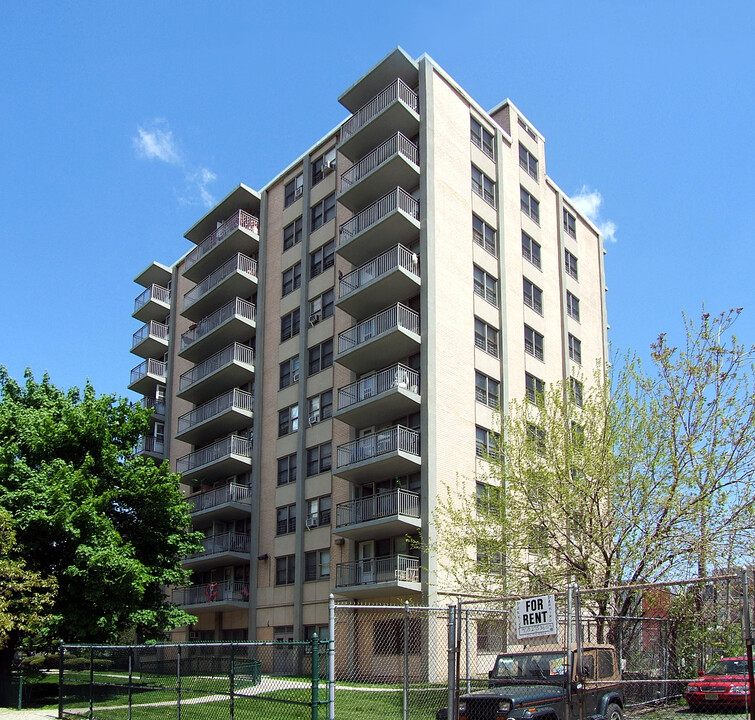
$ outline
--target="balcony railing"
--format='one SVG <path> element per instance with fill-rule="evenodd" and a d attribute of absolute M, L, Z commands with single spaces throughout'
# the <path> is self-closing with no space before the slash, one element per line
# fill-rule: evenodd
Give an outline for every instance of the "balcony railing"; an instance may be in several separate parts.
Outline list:
<path fill-rule="evenodd" d="M 216 461 L 231 454 L 235 454 L 245 457 L 252 457 L 253 440 L 233 435 L 216 442 L 206 447 L 181 457 L 176 460 L 176 473 L 186 473 L 198 468 Z"/>
<path fill-rule="evenodd" d="M 341 127 L 341 143 L 355 134 L 394 102 L 401 101 L 415 112 L 419 112 L 419 96 L 404 81 L 399 78 L 373 98 L 361 108 Z"/>
<path fill-rule="evenodd" d="M 420 432 L 400 425 L 382 430 L 337 447 L 337 468 L 341 468 L 386 454 L 401 451 L 420 456 Z"/>
<path fill-rule="evenodd" d="M 344 353 L 359 345 L 364 344 L 383 332 L 399 327 L 420 335 L 420 319 L 419 314 L 399 302 L 398 304 L 382 311 L 339 334 L 338 339 L 338 353 Z"/>
<path fill-rule="evenodd" d="M 419 277 L 419 256 L 402 245 L 397 245 L 343 276 L 339 281 L 339 298 L 343 298 L 373 280 L 390 272 L 396 268 L 401 267 Z"/>
<path fill-rule="evenodd" d="M 337 527 L 347 526 L 378 519 L 393 517 L 397 515 L 402 515 L 416 518 L 420 518 L 420 497 L 418 493 L 399 489 L 393 492 L 380 493 L 343 503 L 338 504 L 336 510 L 336 523 Z"/>
<path fill-rule="evenodd" d="M 132 348 L 134 348 L 142 342 L 150 337 L 154 337 L 163 340 L 167 341 L 169 336 L 169 329 L 167 325 L 154 321 L 149 321 L 133 334 L 132 344 Z"/>
<path fill-rule="evenodd" d="M 251 412 L 253 407 L 253 395 L 249 392 L 235 388 L 186 413 L 178 418 L 178 434 L 185 432 L 191 428 L 216 416 L 232 408 Z"/>
<path fill-rule="evenodd" d="M 398 133 L 356 163 L 341 175 L 341 187 L 342 193 L 396 154 L 400 154 L 416 165 L 419 165 L 419 148 L 399 131 Z"/>
<path fill-rule="evenodd" d="M 348 242 L 355 236 L 381 220 L 387 215 L 397 210 L 400 210 L 419 221 L 419 201 L 414 198 L 407 192 L 401 188 L 397 187 L 371 205 L 340 226 L 340 244 Z"/>
<path fill-rule="evenodd" d="M 192 512 L 196 512 L 208 509 L 231 502 L 242 503 L 250 503 L 250 486 L 231 483 L 223 487 L 217 488 L 213 490 L 192 495 L 186 498 L 187 502 L 192 506 Z"/>
<path fill-rule="evenodd" d="M 221 283 L 235 272 L 240 272 L 247 275 L 252 278 L 257 278 L 257 261 L 239 253 L 233 257 L 201 281 L 193 288 L 184 295 L 183 308 L 185 310 L 197 301 L 210 292 Z"/>
<path fill-rule="evenodd" d="M 250 365 L 254 364 L 254 354 L 253 349 L 240 343 L 233 343 L 180 376 L 179 385 L 179 392 L 184 390 L 232 362 L 238 362 Z"/>
<path fill-rule="evenodd" d="M 161 455 L 164 454 L 165 446 L 164 438 L 152 436 L 143 436 L 138 439 L 135 451 L 137 454 L 144 453 L 148 453 Z"/>
<path fill-rule="evenodd" d="M 339 389 L 337 394 L 339 411 L 362 401 L 374 397 L 399 387 L 411 390 L 418 393 L 420 377 L 418 372 L 399 363 L 357 381 Z"/>
<path fill-rule="evenodd" d="M 238 228 L 245 229 L 254 234 L 259 234 L 259 219 L 243 210 L 239 210 L 209 235 L 186 256 L 184 268 L 185 270 L 191 267 L 226 238 L 232 232 Z"/>
<path fill-rule="evenodd" d="M 168 289 L 153 283 L 151 286 L 144 291 L 135 299 L 134 312 L 135 313 L 146 304 L 152 300 L 158 301 L 170 305 L 170 292 Z"/>
<path fill-rule="evenodd" d="M 366 559 L 344 563 L 339 563 L 336 567 L 336 587 L 347 587 L 357 585 L 402 581 L 409 582 L 419 582 L 420 576 L 419 559 L 408 555 L 391 556 Z"/>
<path fill-rule="evenodd" d="M 165 415 L 165 399 L 158 399 L 150 397 L 143 397 L 138 401 L 141 406 L 145 408 L 154 410 L 154 415 Z"/>
<path fill-rule="evenodd" d="M 149 375 L 155 376 L 164 380 L 167 376 L 167 363 L 153 359 L 147 359 L 131 370 L 130 377 L 130 385 Z"/>
<path fill-rule="evenodd" d="M 222 324 L 235 315 L 239 315 L 251 321 L 256 321 L 256 309 L 255 305 L 248 301 L 236 298 L 225 305 L 210 315 L 199 321 L 195 327 L 184 333 L 181 337 L 181 349 L 183 350 L 204 336 L 213 331 Z"/>
<path fill-rule="evenodd" d="M 211 602 L 249 602 L 249 584 L 245 582 L 234 582 L 230 583 L 221 581 L 217 583 L 209 583 L 205 585 L 198 585 L 174 588 L 171 594 L 171 602 L 179 606 L 196 605 Z"/>
<path fill-rule="evenodd" d="M 243 553 L 249 551 L 249 535 L 241 533 L 232 532 L 228 532 L 210 536 L 203 538 L 201 542 L 203 550 L 188 557 L 193 557 L 204 556 L 226 552 L 239 552 Z"/>

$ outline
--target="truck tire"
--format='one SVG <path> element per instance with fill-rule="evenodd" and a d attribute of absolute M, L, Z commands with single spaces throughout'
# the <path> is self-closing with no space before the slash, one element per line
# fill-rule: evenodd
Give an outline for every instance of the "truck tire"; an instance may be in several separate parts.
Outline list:
<path fill-rule="evenodd" d="M 623 720 L 623 710 L 619 705 L 614 703 L 610 703 L 607 708 L 605 715 L 607 720 Z"/>

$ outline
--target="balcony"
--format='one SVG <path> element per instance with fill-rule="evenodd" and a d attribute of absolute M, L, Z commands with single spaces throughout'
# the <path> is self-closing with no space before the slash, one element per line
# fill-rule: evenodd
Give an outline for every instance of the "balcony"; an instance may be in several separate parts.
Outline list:
<path fill-rule="evenodd" d="M 418 431 L 399 425 L 384 429 L 339 446 L 337 450 L 336 467 L 333 472 L 343 478 L 356 484 L 378 481 L 387 477 L 400 476 L 419 471 L 421 463 L 420 435 Z"/>
<path fill-rule="evenodd" d="M 336 593 L 354 598 L 387 596 L 409 592 L 417 592 L 421 591 L 419 559 L 411 556 L 398 554 L 394 555 L 336 564 Z"/>
<path fill-rule="evenodd" d="M 253 397 L 251 393 L 234 388 L 187 413 L 178 418 L 176 439 L 193 444 L 196 444 L 209 437 L 218 437 L 251 425 L 253 414 Z"/>
<path fill-rule="evenodd" d="M 227 532 L 206 537 L 201 542 L 204 549 L 199 553 L 186 557 L 183 561 L 183 566 L 198 571 L 221 565 L 240 565 L 249 562 L 249 535 L 235 532 Z"/>
<path fill-rule="evenodd" d="M 402 79 L 398 78 L 370 100 L 352 115 L 341 127 L 339 150 L 348 158 L 359 158 L 393 134 L 398 131 L 409 137 L 416 135 L 419 130 L 419 96 Z"/>
<path fill-rule="evenodd" d="M 211 270 L 238 253 L 256 253 L 259 246 L 259 219 L 244 210 L 238 210 L 194 248 L 185 258 L 183 274 L 189 280 L 197 282 L 207 275 Z"/>
<path fill-rule="evenodd" d="M 171 594 L 171 602 L 180 607 L 197 609 L 210 609 L 214 611 L 225 611 L 249 607 L 249 584 L 245 582 L 222 582 L 174 588 Z"/>
<path fill-rule="evenodd" d="M 222 347 L 236 341 L 245 339 L 256 332 L 256 309 L 255 305 L 240 298 L 236 298 L 203 319 L 181 336 L 181 349 L 178 355 L 192 362 L 197 362 L 207 356 L 210 348 Z"/>
<path fill-rule="evenodd" d="M 200 517 L 203 522 L 209 522 L 219 518 L 225 521 L 249 517 L 250 513 L 251 494 L 249 486 L 234 483 L 209 491 L 193 494 L 186 497 L 186 501 L 192 506 L 191 514 L 195 524 Z"/>
<path fill-rule="evenodd" d="M 144 323 L 154 320 L 165 319 L 170 310 L 170 291 L 166 288 L 156 284 L 152 284 L 135 299 L 134 310 L 131 316 Z"/>
<path fill-rule="evenodd" d="M 359 374 L 378 367 L 385 367 L 395 360 L 418 352 L 421 343 L 419 314 L 402 304 L 398 303 L 361 322 L 338 335 L 338 340 L 336 361 Z"/>
<path fill-rule="evenodd" d="M 339 230 L 338 253 L 353 265 L 360 265 L 396 244 L 411 245 L 418 239 L 420 227 L 419 202 L 401 187 L 396 187 L 370 206 L 340 226 Z"/>
<path fill-rule="evenodd" d="M 418 186 L 420 169 L 419 162 L 419 148 L 399 131 L 384 143 L 362 158 L 341 175 L 341 190 L 338 201 L 353 212 L 372 202 L 397 186 L 411 188 Z"/>
<path fill-rule="evenodd" d="M 254 353 L 251 347 L 238 343 L 233 343 L 213 355 L 180 376 L 177 396 L 193 403 L 198 403 L 220 392 L 224 388 L 243 385 L 251 380 L 254 369 Z"/>
<path fill-rule="evenodd" d="M 402 245 L 397 245 L 340 278 L 338 306 L 354 317 L 363 317 L 377 311 L 391 301 L 395 302 L 418 294 L 421 285 L 418 255 Z"/>
<path fill-rule="evenodd" d="M 208 481 L 240 474 L 248 471 L 252 465 L 252 458 L 253 440 L 232 435 L 177 459 L 176 464 L 176 472 L 181 473 L 183 482 L 199 479 Z"/>
<path fill-rule="evenodd" d="M 336 534 L 357 541 L 407 535 L 415 532 L 421 527 L 420 512 L 420 494 L 399 489 L 391 492 L 380 493 L 336 505 Z"/>
<path fill-rule="evenodd" d="M 144 395 L 154 394 L 156 386 L 167 382 L 167 363 L 153 359 L 147 359 L 131 370 L 128 389 L 134 392 Z"/>
<path fill-rule="evenodd" d="M 400 416 L 418 412 L 420 404 L 420 378 L 419 373 L 401 364 L 395 364 L 337 390 L 337 406 L 335 417 L 355 427 L 363 427 L 373 424 L 378 425 Z"/>
<path fill-rule="evenodd" d="M 143 397 L 138 402 L 142 407 L 153 410 L 152 419 L 164 419 L 166 406 L 164 399 L 157 399 L 153 397 Z"/>
<path fill-rule="evenodd" d="M 257 261 L 239 253 L 203 279 L 192 289 L 184 295 L 182 315 L 192 320 L 199 320 L 214 308 L 224 304 L 235 297 L 249 296 L 255 293 L 257 288 Z"/>
<path fill-rule="evenodd" d="M 163 459 L 165 451 L 164 437 L 145 436 L 141 436 L 138 441 L 135 450 L 136 455 L 151 457 L 157 459 Z"/>
<path fill-rule="evenodd" d="M 152 320 L 143 325 L 138 331 L 133 334 L 131 352 L 143 358 L 151 358 L 157 356 L 162 357 L 166 351 L 168 347 L 169 330 L 168 326 L 159 322 Z"/>

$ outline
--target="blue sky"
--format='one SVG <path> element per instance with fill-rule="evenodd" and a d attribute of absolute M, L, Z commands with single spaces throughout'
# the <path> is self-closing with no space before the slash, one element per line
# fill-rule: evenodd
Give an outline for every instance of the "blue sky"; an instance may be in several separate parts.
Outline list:
<path fill-rule="evenodd" d="M 38 377 L 47 370 L 59 386 L 82 385 L 88 377 L 98 391 L 125 394 L 130 369 L 141 361 L 128 351 L 138 323 L 129 316 L 140 288 L 131 281 L 153 258 L 169 264 L 191 247 L 182 233 L 240 181 L 257 189 L 347 116 L 336 96 L 398 44 L 416 58 L 425 51 L 487 109 L 509 96 L 546 137 L 547 172 L 566 192 L 600 200 L 598 223 L 615 230 L 607 248 L 608 310 L 612 345 L 644 353 L 660 331 L 679 336 L 682 310 L 696 316 L 704 302 L 710 312 L 744 306 L 736 327 L 741 340 L 755 342 L 755 306 L 752 302 L 755 211 L 755 2 L 606 2 L 328 2 L 58 2 L 5 0 L 0 18 L 0 206 L 3 215 L 0 360 L 16 378 L 29 366 Z"/>

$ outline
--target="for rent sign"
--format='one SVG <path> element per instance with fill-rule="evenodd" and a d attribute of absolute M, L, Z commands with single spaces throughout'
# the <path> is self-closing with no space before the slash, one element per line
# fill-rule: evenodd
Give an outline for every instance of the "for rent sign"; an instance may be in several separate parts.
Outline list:
<path fill-rule="evenodd" d="M 521 639 L 554 635 L 558 633 L 555 599 L 554 595 L 547 595 L 520 600 L 516 602 L 517 638 Z"/>

